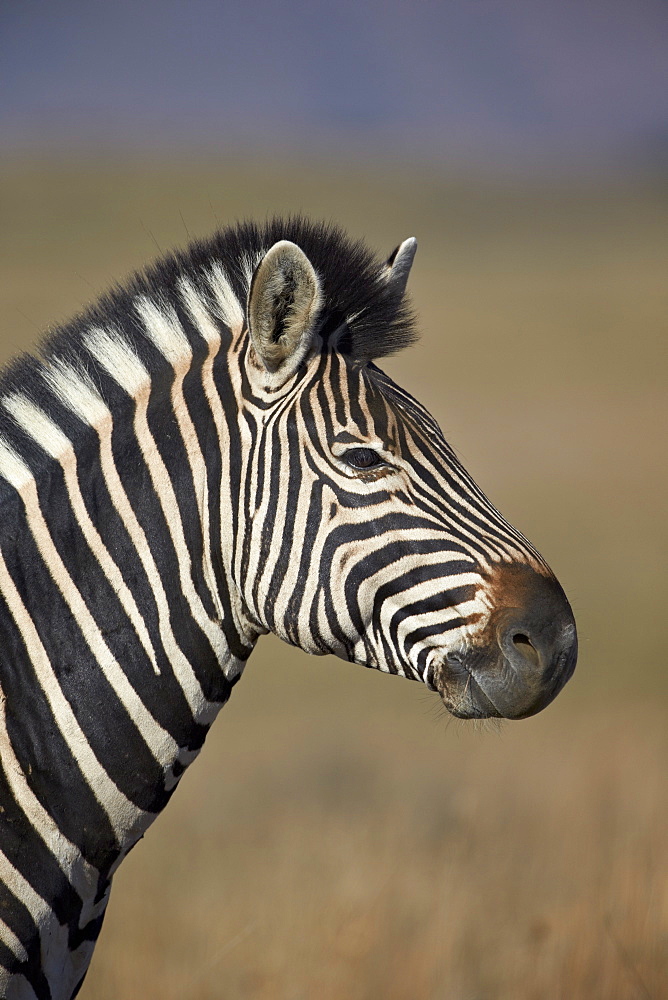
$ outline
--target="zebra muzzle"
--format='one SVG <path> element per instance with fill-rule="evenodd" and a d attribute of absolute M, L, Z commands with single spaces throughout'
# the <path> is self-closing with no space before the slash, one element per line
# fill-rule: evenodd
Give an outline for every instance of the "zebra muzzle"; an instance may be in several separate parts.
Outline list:
<path fill-rule="evenodd" d="M 495 606 L 483 631 L 472 645 L 447 652 L 435 672 L 434 682 L 448 710 L 459 718 L 499 717 L 509 719 L 525 718 L 542 710 L 553 700 L 573 673 L 577 658 L 577 634 L 573 614 L 561 587 L 553 576 L 537 572 L 527 566 L 507 564 L 495 570 L 491 588 Z"/>

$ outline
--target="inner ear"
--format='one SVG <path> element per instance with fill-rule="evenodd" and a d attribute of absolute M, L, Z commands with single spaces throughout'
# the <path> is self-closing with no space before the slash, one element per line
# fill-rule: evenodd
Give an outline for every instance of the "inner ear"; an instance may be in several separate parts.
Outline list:
<path fill-rule="evenodd" d="M 247 308 L 248 325 L 253 348 L 266 370 L 272 373 L 280 371 L 287 376 L 294 372 L 306 355 L 312 342 L 312 330 L 320 303 L 320 283 L 311 262 L 298 246 L 288 241 L 281 241 L 273 245 L 256 268 L 250 286 Z"/>

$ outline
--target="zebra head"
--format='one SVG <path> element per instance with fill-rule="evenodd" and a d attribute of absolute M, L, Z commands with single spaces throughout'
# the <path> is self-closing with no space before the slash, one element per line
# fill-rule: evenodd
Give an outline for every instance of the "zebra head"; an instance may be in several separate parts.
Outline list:
<path fill-rule="evenodd" d="M 358 287 L 345 288 L 345 276 L 360 245 L 347 245 L 347 259 L 337 267 L 337 242 L 319 267 L 297 243 L 281 240 L 272 245 L 254 269 L 247 297 L 247 330 L 241 355 L 244 389 L 246 523 L 236 568 L 237 584 L 258 631 L 267 630 L 313 654 L 334 653 L 346 659 L 423 682 L 439 694 L 450 713 L 463 718 L 529 716 L 547 706 L 572 674 L 577 656 L 576 627 L 566 596 L 544 560 L 527 540 L 500 515 L 462 467 L 430 413 L 372 363 L 413 339 L 403 293 L 417 243 L 407 239 L 383 266 L 364 257 L 356 262 L 366 272 Z"/>

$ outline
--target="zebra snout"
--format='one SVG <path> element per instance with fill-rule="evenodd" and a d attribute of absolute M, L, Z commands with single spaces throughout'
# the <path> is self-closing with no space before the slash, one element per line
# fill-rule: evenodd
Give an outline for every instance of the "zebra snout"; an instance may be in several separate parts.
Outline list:
<path fill-rule="evenodd" d="M 522 718 L 535 714 L 550 703 L 573 673 L 577 657 L 577 633 L 572 611 L 559 583 L 549 571 L 539 572 L 527 565 L 503 564 L 494 571 L 492 591 L 496 608 L 492 613 L 486 633 L 489 644 L 496 648 L 486 670 L 478 668 L 479 682 L 502 715 L 507 718 Z"/>
<path fill-rule="evenodd" d="M 447 707 L 453 714 L 465 718 L 496 716 L 509 719 L 525 718 L 540 711 L 551 702 L 573 673 L 577 657 L 577 632 L 572 612 L 561 587 L 553 576 L 538 572 L 525 565 L 504 564 L 495 570 L 490 589 L 494 607 L 486 626 L 473 646 L 447 653 L 436 675 L 436 684 Z"/>
<path fill-rule="evenodd" d="M 538 713 L 550 703 L 572 675 L 577 660 L 577 637 L 575 624 L 569 609 L 552 617 L 547 615 L 533 619 L 527 614 L 520 616 L 508 615 L 503 625 L 497 623 L 497 643 L 502 656 L 501 664 L 487 676 L 478 676 L 478 682 L 502 715 L 510 719 L 522 718 Z"/>

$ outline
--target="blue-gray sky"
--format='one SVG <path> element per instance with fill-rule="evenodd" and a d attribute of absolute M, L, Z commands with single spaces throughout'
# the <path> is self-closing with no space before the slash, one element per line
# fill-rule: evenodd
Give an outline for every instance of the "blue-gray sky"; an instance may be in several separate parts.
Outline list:
<path fill-rule="evenodd" d="M 243 142 L 266 147 L 337 150 L 396 149 L 398 157 L 415 156 L 484 164 L 490 162 L 628 163 L 668 158 L 668 4 L 663 0 L 414 0 L 275 2 L 268 0 L 57 0 L 5 0 L 0 10 L 0 141 L 5 148 L 50 146 L 207 148 L 224 152 Z"/>

